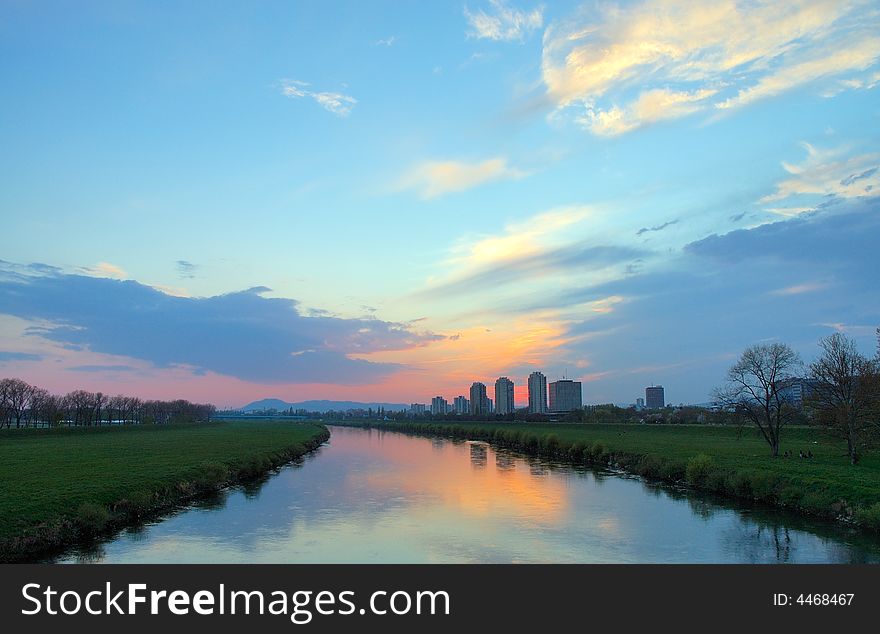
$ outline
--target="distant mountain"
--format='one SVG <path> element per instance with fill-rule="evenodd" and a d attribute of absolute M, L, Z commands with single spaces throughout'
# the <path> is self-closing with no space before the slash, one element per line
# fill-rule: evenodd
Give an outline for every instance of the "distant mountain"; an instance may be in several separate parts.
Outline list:
<path fill-rule="evenodd" d="M 410 405 L 397 403 L 367 403 L 348 401 L 314 400 L 299 402 L 288 402 L 278 399 L 270 398 L 252 402 L 241 408 L 242 412 L 275 409 L 281 411 L 289 408 L 323 412 L 332 411 L 344 411 L 350 409 L 366 409 L 371 408 L 375 410 L 381 407 L 389 411 L 407 410 Z"/>

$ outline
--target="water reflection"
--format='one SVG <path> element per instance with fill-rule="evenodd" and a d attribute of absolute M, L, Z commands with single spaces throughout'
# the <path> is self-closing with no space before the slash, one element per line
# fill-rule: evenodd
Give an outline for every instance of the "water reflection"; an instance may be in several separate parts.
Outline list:
<path fill-rule="evenodd" d="M 370 430 L 333 428 L 331 441 L 315 453 L 275 473 L 221 493 L 159 521 L 124 532 L 104 544 L 72 551 L 61 559 L 67 561 L 146 562 L 783 562 L 880 562 L 879 542 L 837 526 L 769 510 L 732 508 L 715 499 L 657 486 L 611 472 L 569 467 L 496 449 L 484 443 L 438 440 Z"/>

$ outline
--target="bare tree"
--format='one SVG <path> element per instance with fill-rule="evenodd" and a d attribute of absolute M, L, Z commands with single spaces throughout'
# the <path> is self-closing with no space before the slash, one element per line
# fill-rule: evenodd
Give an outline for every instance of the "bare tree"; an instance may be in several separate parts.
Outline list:
<path fill-rule="evenodd" d="M 791 422 L 797 411 L 785 396 L 783 391 L 786 383 L 797 376 L 802 364 L 799 355 L 786 344 L 775 343 L 751 346 L 744 351 L 737 363 L 730 368 L 727 375 L 727 384 L 715 391 L 715 399 L 725 408 L 733 409 L 746 421 L 755 425 L 768 443 L 773 457 L 778 457 L 782 427 Z"/>
<path fill-rule="evenodd" d="M 817 410 L 820 420 L 836 433 L 846 439 L 851 464 L 856 464 L 859 458 L 858 450 L 878 431 L 878 424 L 874 417 L 878 397 L 878 364 L 859 353 L 853 341 L 839 332 L 822 339 L 819 344 L 823 354 L 809 367 L 816 384 L 809 401 Z"/>
<path fill-rule="evenodd" d="M 12 419 L 15 420 L 17 429 L 21 426 L 21 422 L 30 408 L 34 393 L 35 388 L 21 379 L 13 378 L 11 379 L 6 379 L 5 396 L 6 407 L 8 419 L 7 426 Z"/>

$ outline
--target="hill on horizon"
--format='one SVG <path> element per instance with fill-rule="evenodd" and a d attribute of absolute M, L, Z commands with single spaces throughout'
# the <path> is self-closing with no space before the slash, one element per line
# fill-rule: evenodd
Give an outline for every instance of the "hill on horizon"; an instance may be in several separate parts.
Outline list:
<path fill-rule="evenodd" d="M 297 402 L 288 402 L 275 398 L 267 398 L 252 402 L 242 407 L 241 411 L 254 411 L 271 409 L 286 410 L 290 408 L 321 412 L 332 411 L 341 411 L 360 408 L 365 409 L 370 408 L 374 409 L 383 408 L 389 411 L 397 411 L 409 409 L 409 405 L 400 403 L 386 403 L 372 402 L 368 403 L 349 401 L 319 400 L 312 400 Z"/>

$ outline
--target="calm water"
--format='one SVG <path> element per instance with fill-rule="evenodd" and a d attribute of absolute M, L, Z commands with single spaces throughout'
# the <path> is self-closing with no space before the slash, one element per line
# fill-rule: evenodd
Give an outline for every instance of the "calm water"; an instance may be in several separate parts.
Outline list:
<path fill-rule="evenodd" d="M 58 561 L 147 562 L 775 562 L 880 562 L 880 541 L 858 536 L 834 525 L 807 521 L 782 513 L 735 508 L 612 473 L 565 467 L 493 449 L 484 443 L 437 440 L 380 431 L 333 427 L 331 441 L 317 452 L 248 487 L 236 487 L 156 523 L 129 530 L 88 551 L 71 552 Z"/>

